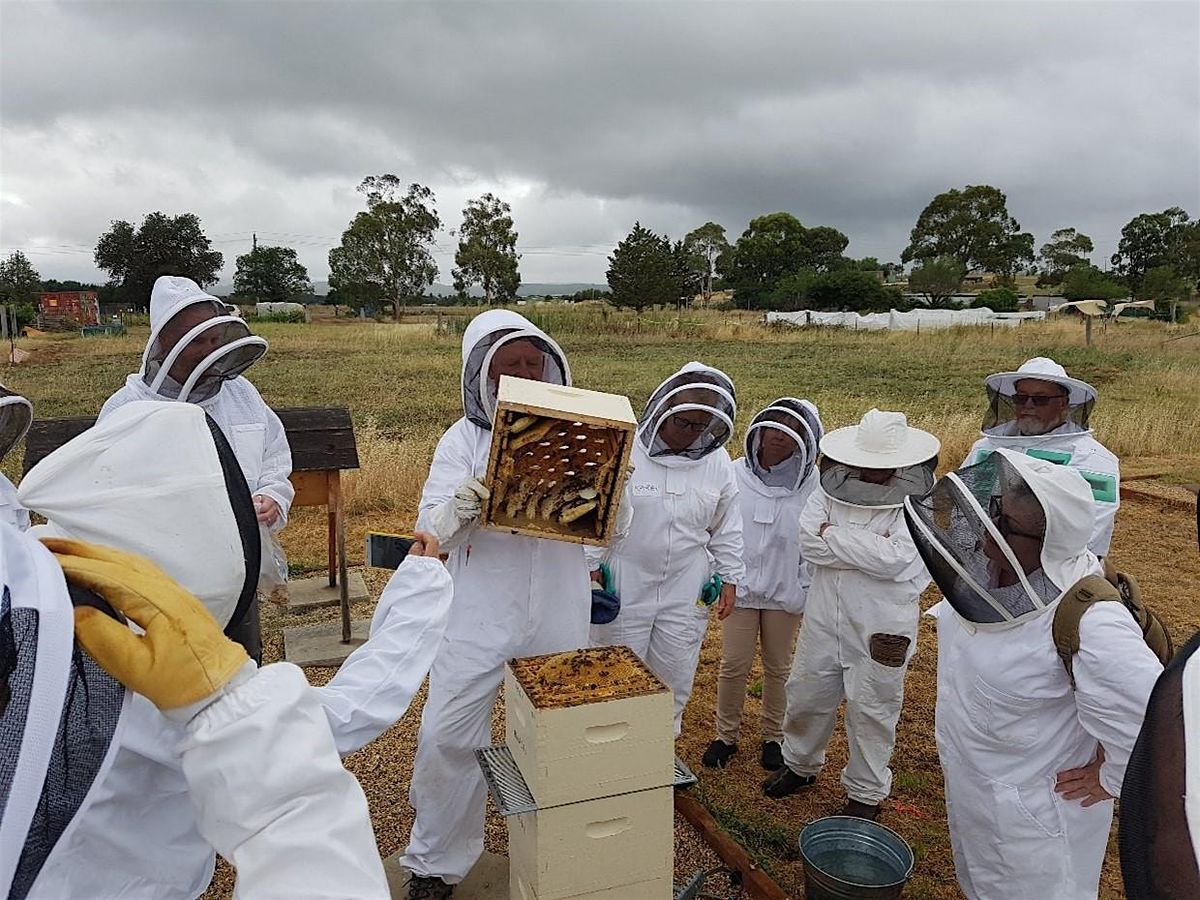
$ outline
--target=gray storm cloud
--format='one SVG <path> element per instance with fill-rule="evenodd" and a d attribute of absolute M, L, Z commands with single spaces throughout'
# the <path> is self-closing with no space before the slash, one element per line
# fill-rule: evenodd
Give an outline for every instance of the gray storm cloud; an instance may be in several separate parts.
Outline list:
<path fill-rule="evenodd" d="M 737 236 L 753 215 L 781 209 L 846 231 L 854 254 L 896 258 L 919 211 L 935 192 L 969 183 L 993 183 L 1009 194 L 1009 209 L 1040 242 L 1056 227 L 1075 225 L 1096 238 L 1098 259 L 1112 251 L 1122 224 L 1135 214 L 1176 204 L 1200 214 L 1200 8 L 1191 3 L 439 3 L 6 3 L 0 9 L 0 246 L 27 248 L 44 274 L 95 278 L 89 250 L 112 218 L 138 219 L 149 210 L 195 211 L 231 265 L 252 232 L 298 247 L 314 278 L 325 277 L 325 253 L 361 203 L 353 188 L 364 174 L 388 171 L 435 188 L 442 219 L 453 228 L 465 199 L 491 189 L 512 202 L 523 249 L 525 280 L 603 280 L 606 250 L 637 220 L 677 236 L 711 218 Z M 442 278 L 447 281 L 453 237 L 442 235 Z"/>

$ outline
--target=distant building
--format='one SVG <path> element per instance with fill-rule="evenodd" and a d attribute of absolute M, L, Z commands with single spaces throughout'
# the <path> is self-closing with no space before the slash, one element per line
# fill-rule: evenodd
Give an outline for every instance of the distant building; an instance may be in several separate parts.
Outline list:
<path fill-rule="evenodd" d="M 96 292 L 90 291 L 65 291 L 63 292 L 43 292 L 38 295 L 38 305 L 39 319 L 43 324 L 51 327 L 71 324 L 82 325 L 99 325 L 99 304 Z"/>

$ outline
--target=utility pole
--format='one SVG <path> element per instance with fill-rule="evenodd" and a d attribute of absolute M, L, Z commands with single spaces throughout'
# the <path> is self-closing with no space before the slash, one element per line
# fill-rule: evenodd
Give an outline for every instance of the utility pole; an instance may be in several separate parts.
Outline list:
<path fill-rule="evenodd" d="M 257 250 L 257 240 L 256 233 L 252 233 L 252 252 Z"/>

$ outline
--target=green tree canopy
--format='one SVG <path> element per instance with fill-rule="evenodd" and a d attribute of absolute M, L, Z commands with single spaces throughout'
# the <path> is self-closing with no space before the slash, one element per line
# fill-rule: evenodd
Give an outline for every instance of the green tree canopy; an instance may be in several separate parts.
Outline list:
<path fill-rule="evenodd" d="M 944 256 L 927 261 L 913 270 L 909 277 L 909 287 L 911 291 L 925 296 L 925 304 L 931 308 L 947 308 L 951 306 L 949 298 L 959 290 L 966 270 L 963 263 L 955 257 Z"/>
<path fill-rule="evenodd" d="M 518 269 L 519 254 L 515 250 L 518 236 L 514 229 L 510 206 L 489 192 L 478 199 L 469 201 L 463 211 L 463 222 L 459 230 L 459 242 L 455 257 L 455 268 L 452 273 L 455 289 L 461 294 L 465 294 L 470 286 L 477 284 L 483 288 L 486 303 L 490 305 L 494 300 L 507 301 L 515 299 L 521 281 Z"/>
<path fill-rule="evenodd" d="M 1065 275 L 1062 285 L 1062 294 L 1068 301 L 1091 300 L 1107 300 L 1120 299 L 1128 296 L 1128 289 L 1106 275 L 1097 268 L 1089 264 L 1083 264 L 1073 268 Z"/>
<path fill-rule="evenodd" d="M 1118 248 L 1111 259 L 1115 272 L 1136 292 L 1148 270 L 1169 265 L 1178 275 L 1189 279 L 1193 287 L 1200 278 L 1200 221 L 1191 221 L 1184 209 L 1172 207 L 1160 213 L 1138 215 L 1123 227 Z"/>
<path fill-rule="evenodd" d="M 619 308 L 630 308 L 640 312 L 648 306 L 663 304 L 677 304 L 682 286 L 678 271 L 678 263 L 669 239 L 655 234 L 637 223 L 628 236 L 617 245 L 609 259 L 607 279 L 611 292 L 611 302 Z"/>
<path fill-rule="evenodd" d="M 24 253 L 18 250 L 11 253 L 6 260 L 0 263 L 0 302 L 7 304 L 34 304 L 42 287 L 40 275 Z"/>
<path fill-rule="evenodd" d="M 987 185 L 969 185 L 962 189 L 952 189 L 936 196 L 921 213 L 910 234 L 910 242 L 901 255 L 902 262 L 925 261 L 941 257 L 950 257 L 961 263 L 964 269 L 977 268 L 1005 275 L 1014 275 L 1023 265 L 1033 261 L 1033 237 L 1031 233 L 1021 232 L 1019 223 L 1008 213 L 1005 195 L 997 188 Z"/>
<path fill-rule="evenodd" d="M 1063 228 L 1055 231 L 1048 242 L 1044 244 L 1038 253 L 1043 272 L 1037 283 L 1042 286 L 1060 284 L 1068 271 L 1080 265 L 1089 264 L 1088 256 L 1094 249 L 1094 245 L 1090 237 L 1072 228 Z"/>
<path fill-rule="evenodd" d="M 195 214 L 186 213 L 171 217 L 159 211 L 147 215 L 138 229 L 127 221 L 113 221 L 109 230 L 99 238 L 94 255 L 96 265 L 109 273 L 110 282 L 122 300 L 136 306 L 148 305 L 154 281 L 162 275 L 176 275 L 190 278 L 202 286 L 214 283 L 224 263 L 223 254 L 211 249 L 210 241 L 203 233 L 199 219 Z"/>
<path fill-rule="evenodd" d="M 847 268 L 831 272 L 814 274 L 805 291 L 803 306 L 799 308 L 864 312 L 886 311 L 898 304 L 899 298 L 898 292 L 885 286 L 871 273 Z"/>
<path fill-rule="evenodd" d="M 401 195 L 401 182 L 394 174 L 366 177 L 357 189 L 367 197 L 368 209 L 357 214 L 343 234 L 340 246 L 329 251 L 330 287 L 346 298 L 368 296 L 374 292 L 364 287 L 369 284 L 379 287 L 378 296 L 391 304 L 398 319 L 401 304 L 407 297 L 422 294 L 437 277 L 438 268 L 430 252 L 441 224 L 434 205 L 434 195 L 430 189 L 414 183 Z"/>
<path fill-rule="evenodd" d="M 980 291 L 970 305 L 970 309 L 986 308 L 996 312 L 1018 312 L 1019 296 L 1012 288 L 1000 287 Z"/>
<path fill-rule="evenodd" d="M 307 270 L 298 260 L 295 249 L 273 246 L 258 246 L 249 253 L 239 256 L 236 261 L 237 267 L 234 278 L 234 287 L 237 294 L 253 299 L 257 302 L 284 302 L 311 291 Z"/>
<path fill-rule="evenodd" d="M 736 293 L 738 305 L 747 308 L 758 308 L 769 304 L 769 298 L 783 279 L 807 269 L 820 273 L 838 269 L 843 263 L 842 253 L 850 241 L 839 230 L 826 226 L 807 228 L 794 216 L 785 212 L 777 212 L 753 219 L 728 255 L 728 264 L 723 272 L 728 283 Z"/>
<path fill-rule="evenodd" d="M 690 269 L 698 275 L 700 282 L 700 292 L 706 302 L 710 300 L 713 290 L 713 283 L 718 270 L 718 262 L 730 249 L 724 227 L 710 221 L 687 234 L 683 240 L 683 246 Z"/>

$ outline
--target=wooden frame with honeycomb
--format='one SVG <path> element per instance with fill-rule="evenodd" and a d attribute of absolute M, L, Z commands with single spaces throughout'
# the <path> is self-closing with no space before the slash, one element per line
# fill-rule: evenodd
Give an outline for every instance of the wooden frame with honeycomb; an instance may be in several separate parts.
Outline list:
<path fill-rule="evenodd" d="M 603 546 L 611 540 L 616 511 L 627 476 L 636 422 L 627 397 L 503 376 L 500 381 L 486 479 L 491 494 L 480 519 L 484 528 L 537 537 Z"/>
<path fill-rule="evenodd" d="M 517 682 L 536 709 L 556 709 L 612 700 L 633 698 L 670 690 L 629 647 L 621 646 L 607 646 L 511 660 L 509 665 Z"/>

